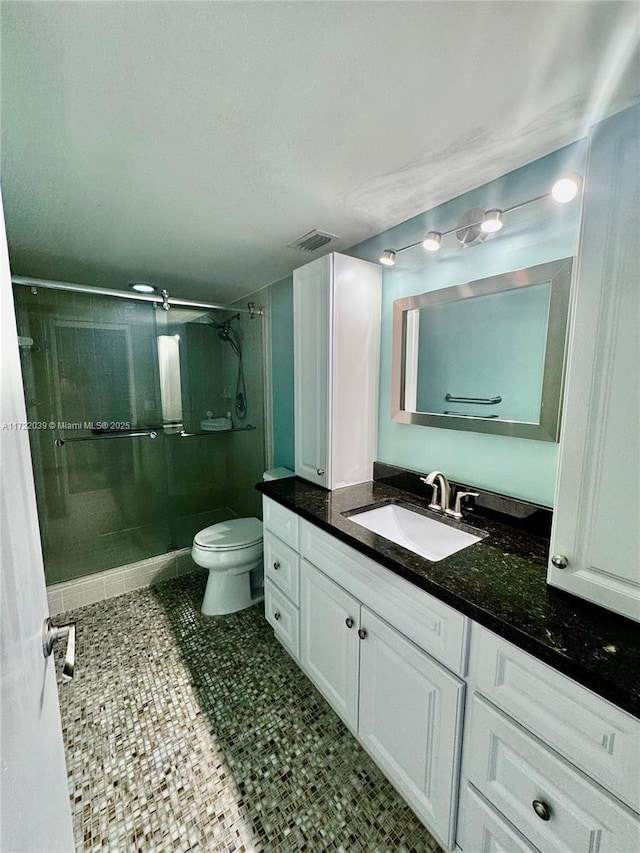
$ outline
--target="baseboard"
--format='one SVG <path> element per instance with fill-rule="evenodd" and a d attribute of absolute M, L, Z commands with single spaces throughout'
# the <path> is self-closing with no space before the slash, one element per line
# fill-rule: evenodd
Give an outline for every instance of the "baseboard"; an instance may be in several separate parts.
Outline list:
<path fill-rule="evenodd" d="M 191 558 L 191 548 L 184 548 L 178 550 L 90 575 L 47 586 L 47 593 L 50 615 L 54 615 L 157 583 L 166 579 L 199 570 Z"/>

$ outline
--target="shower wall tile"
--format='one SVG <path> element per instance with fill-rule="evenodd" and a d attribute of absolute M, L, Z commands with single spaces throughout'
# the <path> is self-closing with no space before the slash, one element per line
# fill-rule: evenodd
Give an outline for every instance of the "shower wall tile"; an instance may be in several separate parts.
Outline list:
<path fill-rule="evenodd" d="M 85 596 L 84 584 L 79 584 L 78 589 L 65 591 L 63 597 L 64 609 L 72 609 L 83 606 L 87 603 Z"/>
<path fill-rule="evenodd" d="M 177 575 L 198 571 L 199 567 L 194 562 L 191 556 L 190 549 L 183 549 L 176 558 L 177 564 Z"/>
<path fill-rule="evenodd" d="M 64 611 L 63 600 L 63 595 L 61 590 L 57 590 L 52 587 L 47 590 L 47 594 L 49 609 L 49 614 L 54 615 Z"/>
<path fill-rule="evenodd" d="M 197 569 L 190 556 L 190 547 L 165 554 L 84 577 L 48 586 L 47 593 L 50 615 L 55 615 L 64 611 L 88 605 L 132 591 L 147 587 L 176 576 L 192 572 Z"/>
<path fill-rule="evenodd" d="M 82 591 L 84 595 L 84 605 L 92 604 L 105 599 L 106 598 L 105 587 L 105 583 L 103 579 L 100 579 L 97 583 L 84 582 Z"/>
<path fill-rule="evenodd" d="M 125 583 L 124 578 L 119 574 L 117 576 L 110 580 L 105 579 L 104 586 L 105 593 L 104 598 L 107 599 L 125 593 Z"/>

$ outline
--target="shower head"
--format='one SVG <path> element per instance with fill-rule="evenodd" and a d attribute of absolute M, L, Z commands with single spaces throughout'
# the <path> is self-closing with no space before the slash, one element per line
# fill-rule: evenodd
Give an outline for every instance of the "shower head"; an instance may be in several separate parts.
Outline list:
<path fill-rule="evenodd" d="M 217 330 L 218 336 L 220 339 L 229 343 L 238 357 L 240 356 L 240 351 L 237 343 L 230 334 L 231 322 L 235 319 L 240 319 L 241 314 L 236 314 L 221 323 L 214 323 L 214 326 Z"/>
<path fill-rule="evenodd" d="M 241 315 L 239 313 L 232 316 L 226 320 L 220 323 L 213 321 L 211 322 L 218 331 L 219 336 L 223 339 L 227 339 L 231 325 L 232 321 L 241 319 Z"/>

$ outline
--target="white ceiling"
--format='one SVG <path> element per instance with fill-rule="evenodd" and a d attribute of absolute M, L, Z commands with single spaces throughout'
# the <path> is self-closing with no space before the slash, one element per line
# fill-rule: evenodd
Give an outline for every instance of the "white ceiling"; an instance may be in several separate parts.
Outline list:
<path fill-rule="evenodd" d="M 281 278 L 312 257 L 285 247 L 314 226 L 339 235 L 338 251 L 585 135 L 591 123 L 640 99 L 639 53 L 640 4 L 636 2 L 75 2 L 15 2 L 2 4 L 2 131 L 3 191 L 13 273 L 124 289 L 131 280 L 151 280 L 179 295 L 227 302 Z"/>

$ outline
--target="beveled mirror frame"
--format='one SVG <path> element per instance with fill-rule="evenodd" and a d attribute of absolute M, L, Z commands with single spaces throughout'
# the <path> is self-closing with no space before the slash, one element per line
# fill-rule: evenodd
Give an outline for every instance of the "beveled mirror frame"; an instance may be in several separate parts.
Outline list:
<path fill-rule="evenodd" d="M 573 257 L 516 270 L 503 274 L 396 300 L 393 307 L 392 376 L 392 420 L 397 422 L 555 442 L 559 439 L 560 421 L 568 327 L 568 319 Z M 551 282 L 550 299 L 539 423 L 494 419 L 489 420 L 480 417 L 412 411 L 405 409 L 406 354 L 407 346 L 407 312 L 416 309 L 524 287 L 545 282 Z"/>

